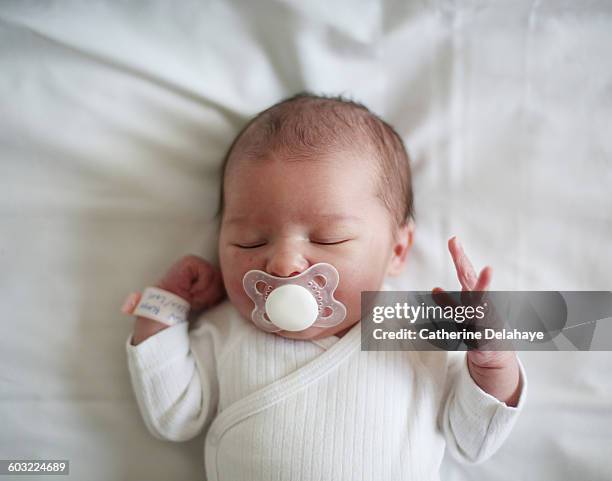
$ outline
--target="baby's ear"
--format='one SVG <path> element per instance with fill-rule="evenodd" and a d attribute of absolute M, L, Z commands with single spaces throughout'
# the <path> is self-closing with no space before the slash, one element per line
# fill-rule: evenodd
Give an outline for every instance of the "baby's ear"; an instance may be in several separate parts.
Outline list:
<path fill-rule="evenodd" d="M 387 275 L 392 276 L 398 276 L 403 271 L 406 261 L 408 253 L 412 247 L 415 227 L 413 220 L 409 220 L 397 229 L 392 250 L 392 254 L 387 271 Z"/>

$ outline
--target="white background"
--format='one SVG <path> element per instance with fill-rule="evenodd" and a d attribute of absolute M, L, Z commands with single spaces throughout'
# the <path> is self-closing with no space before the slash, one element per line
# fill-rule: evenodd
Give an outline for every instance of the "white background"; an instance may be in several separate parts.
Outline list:
<path fill-rule="evenodd" d="M 394 285 L 400 289 L 458 288 L 445 241 L 458 234 L 477 267 L 494 266 L 493 289 L 610 290 L 612 285 L 612 2 L 600 1 L 263 1 L 2 1 L 0 12 L 0 458 L 58 458 L 71 460 L 71 479 L 202 480 L 202 437 L 183 444 L 158 442 L 145 430 L 129 383 L 124 347 L 132 322 L 118 313 L 125 293 L 154 282 L 177 257 L 190 252 L 215 260 L 215 222 L 221 158 L 234 136 L 253 114 L 304 88 L 319 93 L 344 94 L 365 104 L 398 128 L 412 154 L 417 218 L 416 243 L 405 276 Z M 577 353 L 522 353 L 529 378 L 529 402 L 509 441 L 491 460 L 475 468 L 444 464 L 444 480 L 612 480 L 612 356 L 609 352 Z"/>

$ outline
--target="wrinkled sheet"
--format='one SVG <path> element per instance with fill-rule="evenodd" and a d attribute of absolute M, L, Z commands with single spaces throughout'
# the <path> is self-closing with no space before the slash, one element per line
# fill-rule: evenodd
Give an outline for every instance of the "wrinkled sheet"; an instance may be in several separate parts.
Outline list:
<path fill-rule="evenodd" d="M 300 90 L 345 95 L 362 102 L 393 124 L 404 138 L 412 157 L 417 217 L 415 245 L 405 275 L 393 283 L 400 289 L 458 288 L 445 241 L 456 233 L 477 266 L 494 266 L 493 289 L 610 290 L 612 266 L 612 55 L 612 4 L 604 1 L 513 2 L 453 1 L 187 1 L 181 2 L 45 1 L 3 1 L 0 5 L 0 298 L 3 308 L 0 336 L 0 458 L 69 458 L 72 479 L 202 480 L 202 437 L 182 444 L 158 441 L 149 435 L 139 415 L 128 377 L 123 346 L 132 324 L 118 312 L 125 293 L 153 282 L 178 256 L 191 252 L 214 260 L 220 159 L 237 131 L 258 111 Z M 612 479 L 612 355 L 606 352 L 582 353 L 522 353 L 530 384 L 529 402 L 505 447 L 482 466 L 461 466 L 446 460 L 442 473 L 445 480 L 597 480 Z"/>

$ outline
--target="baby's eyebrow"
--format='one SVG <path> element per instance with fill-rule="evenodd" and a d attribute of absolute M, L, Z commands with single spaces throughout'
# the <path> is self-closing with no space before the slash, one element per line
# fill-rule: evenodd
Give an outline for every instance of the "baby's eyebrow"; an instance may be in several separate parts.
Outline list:
<path fill-rule="evenodd" d="M 325 223 L 329 223 L 330 224 L 334 223 L 347 222 L 360 222 L 363 220 L 359 217 L 354 215 L 342 214 L 334 214 L 323 214 L 317 215 L 316 219 Z M 239 224 L 244 222 L 249 219 L 249 215 L 238 215 L 229 218 L 226 222 L 226 224 Z"/>
<path fill-rule="evenodd" d="M 344 222 L 360 222 L 361 218 L 357 216 L 344 214 L 322 214 L 318 217 L 323 221 L 331 223 Z"/>
<path fill-rule="evenodd" d="M 238 224 L 243 222 L 247 220 L 249 216 L 247 215 L 240 215 L 238 216 L 234 216 L 225 221 L 226 224 Z"/>

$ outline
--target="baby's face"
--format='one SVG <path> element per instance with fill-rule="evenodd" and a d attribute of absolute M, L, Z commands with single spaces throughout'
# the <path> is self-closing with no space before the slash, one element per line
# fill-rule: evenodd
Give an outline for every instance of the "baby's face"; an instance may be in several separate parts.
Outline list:
<path fill-rule="evenodd" d="M 254 305 L 243 289 L 242 278 L 251 269 L 262 270 L 272 275 L 283 277 L 297 275 L 316 263 L 325 262 L 334 266 L 339 272 L 339 284 L 334 296 L 347 307 L 347 316 L 340 325 L 329 328 L 311 327 L 301 332 L 281 331 L 276 334 L 295 339 L 311 339 L 329 336 L 345 329 L 360 320 L 360 291 L 380 290 L 394 254 L 394 227 L 390 213 L 376 195 L 376 182 L 379 175 L 375 169 L 375 161 L 347 153 L 330 155 L 321 160 L 287 161 L 274 156 L 258 161 L 235 159 L 226 172 L 224 210 L 220 231 L 219 248 L 221 268 L 228 297 L 244 317 L 250 320 Z"/>

